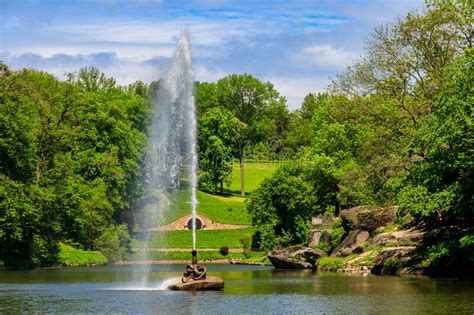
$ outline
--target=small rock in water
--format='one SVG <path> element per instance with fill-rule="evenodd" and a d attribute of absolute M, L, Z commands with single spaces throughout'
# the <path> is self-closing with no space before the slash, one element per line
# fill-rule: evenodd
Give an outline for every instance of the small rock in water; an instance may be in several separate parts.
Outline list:
<path fill-rule="evenodd" d="M 224 282 L 221 278 L 212 276 L 208 276 L 202 280 L 198 280 L 190 279 L 184 284 L 181 279 L 176 280 L 176 282 L 170 284 L 168 287 L 169 290 L 180 291 L 195 291 L 218 290 L 224 290 Z"/>

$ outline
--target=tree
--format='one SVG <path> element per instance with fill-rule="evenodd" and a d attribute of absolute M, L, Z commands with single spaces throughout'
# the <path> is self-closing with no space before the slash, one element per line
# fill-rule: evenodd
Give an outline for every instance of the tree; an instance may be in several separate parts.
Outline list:
<path fill-rule="evenodd" d="M 145 132 L 149 119 L 149 104 L 143 97 L 116 87 L 113 79 L 107 77 L 96 69 L 81 69 L 77 82 L 73 74 L 68 74 L 66 82 L 44 72 L 26 69 L 12 71 L 2 64 L 0 70 L 0 257 L 9 266 L 23 266 L 30 267 L 53 263 L 57 260 L 58 242 L 72 243 L 85 249 L 105 248 L 106 241 L 99 244 L 96 240 L 109 238 L 116 225 L 124 223 L 133 201 L 139 197 L 141 189 L 141 162 L 146 146 Z M 120 236 L 116 239 L 124 239 L 122 230 Z"/>
<path fill-rule="evenodd" d="M 216 84 L 217 101 L 219 105 L 229 110 L 233 115 L 239 119 L 245 128 L 241 128 L 241 135 L 237 140 L 234 150 L 239 160 L 241 173 L 241 195 L 245 195 L 244 148 L 250 144 L 255 144 L 269 139 L 269 134 L 265 132 L 268 125 L 268 120 L 264 123 L 260 123 L 268 118 L 272 109 L 279 107 L 284 108 L 285 101 L 273 87 L 271 83 L 264 83 L 248 74 L 239 75 L 233 74 L 218 81 Z"/>
<path fill-rule="evenodd" d="M 77 82 L 80 89 L 89 92 L 96 92 L 102 90 L 111 90 L 115 88 L 116 84 L 115 79 L 106 77 L 104 73 L 100 72 L 100 70 L 94 67 L 85 67 L 80 70 L 78 75 Z"/>
<path fill-rule="evenodd" d="M 368 40 L 367 52 L 364 58 L 349 69 L 334 82 L 332 88 L 334 92 L 353 98 L 357 96 L 366 96 L 376 92 L 381 94 L 384 98 L 392 100 L 391 105 L 396 106 L 403 112 L 408 124 L 415 129 L 422 118 L 433 110 L 434 100 L 449 79 L 445 74 L 444 68 L 452 63 L 456 57 L 462 54 L 464 48 L 471 47 L 473 30 L 473 7 L 469 0 L 436 0 L 427 2 L 428 11 L 410 13 L 404 18 L 393 24 L 389 24 L 378 26 Z"/>
<path fill-rule="evenodd" d="M 415 135 L 410 146 L 409 153 L 417 157 L 417 162 L 413 170 L 406 179 L 398 196 L 402 213 L 410 213 L 413 217 L 431 230 L 431 235 L 436 236 L 430 239 L 428 234 L 423 254 L 430 259 L 431 267 L 437 270 L 451 266 L 472 272 L 474 241 L 474 182 L 473 178 L 474 170 L 474 127 L 473 120 L 474 88 L 474 50 L 467 49 L 464 57 L 458 59 L 445 73 L 453 79 L 445 88 L 436 103 L 436 108 L 432 115 L 425 120 Z"/>
<path fill-rule="evenodd" d="M 278 245 L 286 246 L 306 243 L 306 234 L 312 216 L 324 213 L 334 205 L 335 191 L 331 184 L 327 173 L 331 167 L 330 160 L 306 161 L 298 165 L 286 165 L 280 168 L 272 177 L 265 179 L 257 190 L 253 193 L 247 206 L 252 225 L 258 229 L 254 237 L 254 245 L 262 250 L 269 250 Z"/>
<path fill-rule="evenodd" d="M 215 107 L 208 110 L 204 115 L 199 118 L 198 127 L 198 136 L 200 183 L 200 187 L 208 191 L 213 192 L 217 192 L 217 185 L 220 184 L 220 193 L 223 194 L 223 182 L 228 179 L 231 174 L 232 170 L 233 149 L 238 142 L 241 135 L 241 129 L 245 126 L 227 110 L 219 107 Z"/>

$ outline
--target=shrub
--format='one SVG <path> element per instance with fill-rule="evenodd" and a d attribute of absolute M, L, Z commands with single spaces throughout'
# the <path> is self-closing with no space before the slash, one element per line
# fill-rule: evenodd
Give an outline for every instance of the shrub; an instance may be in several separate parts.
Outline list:
<path fill-rule="evenodd" d="M 322 258 L 318 259 L 317 264 L 320 270 L 325 271 L 336 271 L 341 268 L 342 268 L 344 258 L 342 257 L 320 257 Z"/>
<path fill-rule="evenodd" d="M 246 258 L 250 258 L 252 249 L 252 237 L 249 235 L 247 235 L 240 239 L 240 240 L 242 244 L 242 247 L 244 251 L 244 253 L 243 253 Z"/>
<path fill-rule="evenodd" d="M 96 239 L 94 248 L 98 250 L 107 257 L 108 261 L 112 262 L 124 259 L 125 255 L 130 251 L 130 243 L 131 241 L 126 225 L 121 225 L 117 226 L 111 226 L 105 230 L 98 239 Z"/>
<path fill-rule="evenodd" d="M 255 249 L 263 251 L 269 251 L 273 249 L 277 242 L 277 237 L 275 232 L 272 226 L 270 225 L 261 225 L 256 231 L 253 235 L 252 238 L 252 248 Z"/>
<path fill-rule="evenodd" d="M 226 256 L 229 254 L 229 248 L 226 246 L 224 246 L 220 248 L 220 251 L 221 255 Z"/>
<path fill-rule="evenodd" d="M 81 266 L 100 265 L 104 265 L 108 263 L 107 259 L 101 252 L 97 251 L 87 251 L 79 249 L 73 248 L 72 246 L 64 244 L 60 244 L 59 261 L 62 265 L 67 266 Z"/>

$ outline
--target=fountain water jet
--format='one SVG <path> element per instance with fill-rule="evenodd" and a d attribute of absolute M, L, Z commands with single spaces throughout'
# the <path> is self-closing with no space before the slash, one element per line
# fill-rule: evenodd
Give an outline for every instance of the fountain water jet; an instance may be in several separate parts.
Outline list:
<path fill-rule="evenodd" d="M 197 173 L 198 161 L 196 149 L 197 133 L 196 113 L 194 99 L 194 82 L 191 55 L 187 33 L 183 32 L 179 39 L 173 60 L 164 78 L 160 81 L 157 100 L 154 104 L 154 113 L 150 141 L 150 160 L 148 158 L 146 182 L 150 199 L 159 199 L 155 206 L 145 208 L 142 217 L 142 229 L 145 233 L 144 260 L 148 261 L 148 244 L 152 230 L 162 222 L 163 216 L 173 201 L 169 193 L 181 187 L 181 176 L 185 177 L 189 182 L 190 199 L 192 218 L 192 248 L 193 260 L 190 266 L 196 270 L 203 270 L 197 267 L 196 249 L 196 243 Z M 147 287 L 149 274 L 149 264 L 146 264 L 142 279 L 142 285 Z M 197 280 L 193 278 L 187 287 L 193 287 L 192 282 Z M 205 272 L 201 278 L 205 279 Z"/>

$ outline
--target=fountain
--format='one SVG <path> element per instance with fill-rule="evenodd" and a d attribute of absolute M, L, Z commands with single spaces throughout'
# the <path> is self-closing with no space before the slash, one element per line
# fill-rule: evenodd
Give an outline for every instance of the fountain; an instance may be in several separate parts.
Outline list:
<path fill-rule="evenodd" d="M 172 200 L 169 193 L 183 185 L 181 177 L 189 183 L 191 211 L 192 215 L 192 263 L 187 266 L 184 276 L 179 282 L 171 284 L 169 288 L 175 290 L 209 290 L 222 289 L 224 284 L 220 278 L 206 276 L 207 268 L 197 265 L 196 236 L 196 216 L 197 200 L 196 196 L 197 184 L 197 167 L 198 161 L 196 149 L 196 113 L 194 101 L 194 83 L 191 56 L 187 33 L 183 32 L 180 36 L 173 60 L 167 73 L 160 82 L 157 102 L 155 102 L 154 114 L 150 142 L 150 151 L 154 157 L 152 163 L 148 163 L 148 169 L 146 181 L 148 189 L 151 195 L 158 199 L 157 207 L 149 207 L 142 217 L 142 226 L 145 233 L 145 241 L 144 260 L 147 260 L 148 244 L 150 232 L 160 220 L 163 213 L 169 210 Z M 142 285 L 147 285 L 149 270 L 147 265 L 142 281 Z"/>

